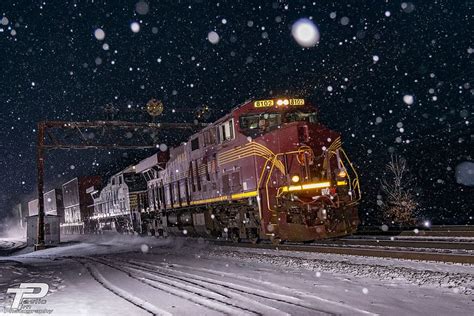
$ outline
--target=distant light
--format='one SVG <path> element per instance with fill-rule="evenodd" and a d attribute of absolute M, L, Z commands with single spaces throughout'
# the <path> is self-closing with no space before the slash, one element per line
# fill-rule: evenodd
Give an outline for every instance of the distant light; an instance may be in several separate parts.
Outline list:
<path fill-rule="evenodd" d="M 403 97 L 403 101 L 408 105 L 412 105 L 414 102 L 414 97 L 411 95 L 404 95 Z"/>
<path fill-rule="evenodd" d="M 140 31 L 140 24 L 137 22 L 133 22 L 133 24 L 132 22 L 130 26 L 132 31 L 132 32 L 137 33 Z"/>
<path fill-rule="evenodd" d="M 136 3 L 135 8 L 136 12 L 141 15 L 146 15 L 149 11 L 149 6 L 147 2 L 143 1 L 140 1 Z"/>
<path fill-rule="evenodd" d="M 466 161 L 459 163 L 455 168 L 456 183 L 461 184 L 467 186 L 474 187 L 474 163 L 470 161 Z"/>
<path fill-rule="evenodd" d="M 159 149 L 164 152 L 165 151 L 169 148 L 168 147 L 167 145 L 163 143 L 164 144 L 160 144 L 159 147 Z"/>
<path fill-rule="evenodd" d="M 208 33 L 208 35 L 207 39 L 208 39 L 210 43 L 215 44 L 217 44 L 219 42 L 220 38 L 218 34 L 214 31 L 212 31 Z"/>
<path fill-rule="evenodd" d="M 149 250 L 149 246 L 145 244 L 142 244 L 140 248 L 142 249 L 140 250 L 144 253 L 147 253 Z"/>
<path fill-rule="evenodd" d="M 373 61 L 376 62 L 380 61 L 379 60 L 379 56 L 375 55 L 373 57 Z"/>
<path fill-rule="evenodd" d="M 424 221 L 423 225 L 428 228 L 432 226 L 431 225 L 430 221 L 426 220 L 427 221 Z"/>
<path fill-rule="evenodd" d="M 340 20 L 341 25 L 345 26 L 349 24 L 350 21 L 349 18 L 344 16 L 344 18 L 343 16 Z"/>
<path fill-rule="evenodd" d="M 102 41 L 100 40 L 104 40 L 105 36 L 105 32 L 100 28 L 99 28 L 95 30 L 94 35 L 95 36 L 97 40 Z"/>
<path fill-rule="evenodd" d="M 318 29 L 314 23 L 310 19 L 302 18 L 295 22 L 292 27 L 292 35 L 297 43 L 301 46 L 307 48 L 315 46 L 319 42 L 320 38 L 320 34 Z"/>
<path fill-rule="evenodd" d="M 390 17 L 391 16 L 391 12 L 389 11 L 385 11 L 385 15 L 386 17 Z"/>

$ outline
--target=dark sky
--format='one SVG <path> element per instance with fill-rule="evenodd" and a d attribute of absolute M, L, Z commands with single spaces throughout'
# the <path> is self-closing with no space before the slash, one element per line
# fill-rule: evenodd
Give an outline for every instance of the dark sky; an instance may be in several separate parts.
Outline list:
<path fill-rule="evenodd" d="M 0 168 L 0 214 L 7 212 L 13 203 L 25 200 L 35 192 L 35 165 L 36 123 L 41 120 L 89 120 L 106 119 L 102 106 L 112 102 L 121 112 L 121 118 L 137 121 L 139 117 L 125 111 L 128 105 L 141 106 L 153 97 L 163 100 L 166 108 L 163 121 L 193 121 L 192 111 L 205 104 L 209 105 L 215 118 L 247 99 L 283 95 L 306 98 L 318 105 L 322 122 L 343 134 L 343 145 L 360 171 L 364 200 L 360 210 L 365 222 L 376 214 L 380 179 L 392 152 L 405 156 L 416 180 L 421 217 L 449 223 L 473 223 L 474 188 L 457 182 L 456 167 L 463 162 L 472 162 L 474 153 L 473 118 L 473 84 L 472 1 L 447 0 L 429 1 L 254 1 L 149 1 L 148 9 L 136 0 L 21 1 L 1 0 L 0 5 L 0 57 L 1 65 L 0 88 Z M 47 188 L 69 180 L 72 176 L 117 171 L 132 160 L 147 157 L 146 153 L 117 153 L 104 151 L 74 152 L 51 152 L 47 161 Z M 291 36 L 291 25 L 300 18 L 310 18 L 318 26 L 321 37 L 318 46 L 304 49 Z M 217 44 L 211 44 L 207 37 L 212 30 L 221 37 Z M 93 34 L 99 27 L 106 33 L 102 42 Z M 474 175 L 464 170 L 462 176 L 472 183 Z M 136 33 L 130 28 L 133 22 L 139 23 L 141 29 Z M 404 103 L 404 96 L 413 97 L 413 104 Z"/>

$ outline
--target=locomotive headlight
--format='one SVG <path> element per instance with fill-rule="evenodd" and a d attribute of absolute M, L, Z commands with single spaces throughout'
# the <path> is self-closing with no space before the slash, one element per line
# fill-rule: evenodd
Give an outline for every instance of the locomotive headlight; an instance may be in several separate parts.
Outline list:
<path fill-rule="evenodd" d="M 283 105 L 283 100 L 279 99 L 278 101 L 277 99 L 277 105 L 279 106 Z"/>
<path fill-rule="evenodd" d="M 289 104 L 289 100 L 288 99 L 284 99 L 283 101 L 283 105 L 288 105 Z"/>
<path fill-rule="evenodd" d="M 288 99 L 278 99 L 277 102 L 277 106 L 288 105 L 290 104 L 288 103 L 290 103 Z"/>
<path fill-rule="evenodd" d="M 339 177 L 343 178 L 347 176 L 347 172 L 343 169 L 339 171 L 338 176 Z"/>
<path fill-rule="evenodd" d="M 295 183 L 296 183 L 300 181 L 300 177 L 297 175 L 293 175 L 291 179 L 292 182 Z"/>

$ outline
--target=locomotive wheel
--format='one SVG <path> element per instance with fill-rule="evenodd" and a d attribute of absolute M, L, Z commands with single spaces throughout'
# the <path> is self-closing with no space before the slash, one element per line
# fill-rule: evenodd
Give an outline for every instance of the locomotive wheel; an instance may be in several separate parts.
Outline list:
<path fill-rule="evenodd" d="M 234 229 L 232 232 L 231 239 L 234 243 L 240 243 L 241 241 L 241 240 L 240 236 L 239 231 L 238 229 Z"/>
<path fill-rule="evenodd" d="M 272 244 L 277 245 L 282 244 L 283 242 L 283 241 L 280 237 L 272 236 L 270 239 L 272 243 Z"/>
<path fill-rule="evenodd" d="M 257 236 L 255 237 L 250 237 L 249 239 L 252 244 L 258 244 L 260 242 L 260 238 Z"/>
<path fill-rule="evenodd" d="M 258 229 L 254 228 L 253 229 L 249 229 L 247 232 L 247 240 L 251 242 L 252 244 L 256 244 L 260 242 L 261 240 L 260 238 Z"/>

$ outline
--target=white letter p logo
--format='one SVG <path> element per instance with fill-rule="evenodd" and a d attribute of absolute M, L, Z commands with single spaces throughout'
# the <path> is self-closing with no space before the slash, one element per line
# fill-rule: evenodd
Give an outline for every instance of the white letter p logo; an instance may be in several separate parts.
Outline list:
<path fill-rule="evenodd" d="M 15 297 L 12 305 L 12 309 L 18 309 L 23 299 L 28 298 L 41 298 L 45 297 L 49 290 L 49 285 L 44 283 L 21 283 L 18 288 L 11 288 L 7 289 L 7 293 L 15 293 Z M 40 291 L 35 293 L 35 289 L 40 289 Z"/>

